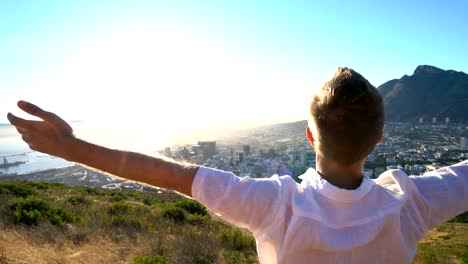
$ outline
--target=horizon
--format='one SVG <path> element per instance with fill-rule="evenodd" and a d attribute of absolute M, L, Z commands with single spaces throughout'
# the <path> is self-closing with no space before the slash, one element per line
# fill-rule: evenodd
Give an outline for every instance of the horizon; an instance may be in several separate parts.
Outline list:
<path fill-rule="evenodd" d="M 99 125 L 96 129 L 114 127 L 123 133 L 141 133 L 140 128 L 145 128 L 148 138 L 158 138 L 177 133 L 189 133 L 193 131 L 230 130 L 306 119 L 307 108 L 311 94 L 325 82 L 338 66 L 348 66 L 359 72 L 377 87 L 390 80 L 412 74 L 417 65 L 429 65 L 448 70 L 467 72 L 468 62 L 463 60 L 468 40 L 466 29 L 460 26 L 468 22 L 463 13 L 468 4 L 455 2 L 431 3 L 419 1 L 404 4 L 405 8 L 399 8 L 399 3 L 385 4 L 365 1 L 359 5 L 337 1 L 327 3 L 301 2 L 293 5 L 279 2 L 261 4 L 244 1 L 234 3 L 150 2 L 115 3 L 110 1 L 85 1 L 78 4 L 48 1 L 38 2 L 1 2 L 0 5 L 0 88 L 0 123 L 7 123 L 6 112 L 20 113 L 15 103 L 21 99 L 30 101 L 69 120 L 82 120 Z"/>

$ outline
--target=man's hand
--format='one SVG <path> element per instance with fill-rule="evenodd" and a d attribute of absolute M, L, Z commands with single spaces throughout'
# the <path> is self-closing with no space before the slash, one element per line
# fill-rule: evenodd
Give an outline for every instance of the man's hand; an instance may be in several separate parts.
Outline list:
<path fill-rule="evenodd" d="M 184 164 L 162 157 L 154 157 L 136 153 L 110 149 L 89 143 L 74 137 L 72 127 L 61 118 L 53 113 L 45 111 L 35 105 L 19 100 L 18 105 L 22 110 L 43 120 L 39 121 L 26 120 L 15 116 L 9 113 L 8 118 L 22 136 L 23 140 L 28 144 L 31 149 L 66 159 L 70 161 L 81 163 L 126 179 L 142 182 L 155 186 L 171 189 L 190 195 L 193 181 L 199 167 L 195 165 L 188 164 Z"/>
<path fill-rule="evenodd" d="M 44 121 L 39 121 L 27 120 L 17 117 L 10 113 L 8 113 L 8 119 L 11 124 L 15 126 L 17 130 L 22 136 L 22 138 L 29 146 L 33 150 L 64 158 L 67 158 L 67 146 L 69 141 L 74 138 L 73 131 L 70 125 L 57 115 L 53 113 L 45 111 L 33 104 L 23 101 L 18 101 L 18 107 L 27 113 L 42 119 Z"/>

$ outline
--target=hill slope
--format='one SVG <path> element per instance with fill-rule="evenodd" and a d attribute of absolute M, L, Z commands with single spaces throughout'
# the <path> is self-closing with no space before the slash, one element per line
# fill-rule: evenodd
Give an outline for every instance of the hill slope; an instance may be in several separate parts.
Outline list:
<path fill-rule="evenodd" d="M 136 264 L 151 263 L 257 263 L 254 238 L 246 231 L 232 226 L 209 214 L 203 206 L 192 200 L 187 199 L 175 193 L 155 191 L 151 193 L 132 191 L 125 191 L 98 189 L 83 187 L 72 187 L 60 184 L 23 181 L 0 181 L 0 263 L 132 263 Z"/>
<path fill-rule="evenodd" d="M 383 96 L 386 112 L 386 119 L 389 121 L 416 121 L 422 116 L 427 123 L 434 117 L 438 118 L 439 122 L 443 121 L 446 117 L 450 117 L 452 121 L 468 121 L 468 74 L 451 70 L 446 71 L 432 66 L 424 65 L 417 67 L 411 76 L 406 75 L 399 79 L 391 80 L 379 86 L 378 89 Z"/>

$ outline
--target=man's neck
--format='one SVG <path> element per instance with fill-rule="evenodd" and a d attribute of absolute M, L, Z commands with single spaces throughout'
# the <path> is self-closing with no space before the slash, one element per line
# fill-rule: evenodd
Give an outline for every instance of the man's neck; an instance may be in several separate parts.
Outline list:
<path fill-rule="evenodd" d="M 363 175 L 362 173 L 365 161 L 365 159 L 349 166 L 342 166 L 334 162 L 325 159 L 318 154 L 316 157 L 316 171 L 326 180 L 335 186 L 339 188 L 350 190 L 357 189 L 360 185 L 363 179 Z"/>

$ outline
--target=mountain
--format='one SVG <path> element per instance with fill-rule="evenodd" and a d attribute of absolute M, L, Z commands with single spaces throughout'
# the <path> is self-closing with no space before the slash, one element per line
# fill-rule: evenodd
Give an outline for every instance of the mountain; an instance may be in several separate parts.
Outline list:
<path fill-rule="evenodd" d="M 440 122 L 449 116 L 452 122 L 468 121 L 468 74 L 451 70 L 443 70 L 433 66 L 425 65 L 419 65 L 411 76 L 405 75 L 402 78 L 391 80 L 379 86 L 378 89 L 384 99 L 385 108 L 387 121 L 417 121 L 422 116 L 426 123 L 434 117 Z"/>

